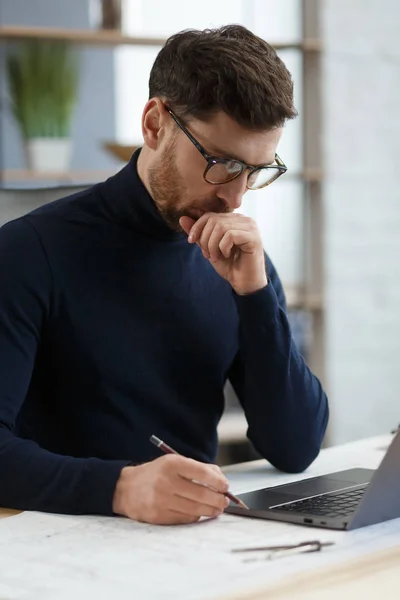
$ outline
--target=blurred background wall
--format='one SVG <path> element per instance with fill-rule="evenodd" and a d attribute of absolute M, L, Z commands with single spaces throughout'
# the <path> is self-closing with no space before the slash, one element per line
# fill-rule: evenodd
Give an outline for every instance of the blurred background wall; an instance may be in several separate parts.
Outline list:
<path fill-rule="evenodd" d="M 331 418 L 326 444 L 333 444 L 390 430 L 400 422 L 400 283 L 400 173 L 396 163 L 400 148 L 400 117 L 397 108 L 400 91 L 400 10 L 397 0 L 219 0 L 204 0 L 199 4 L 176 0 L 168 1 L 125 0 L 122 4 L 122 35 L 163 39 L 181 29 L 211 27 L 234 22 L 243 24 L 275 46 L 293 74 L 299 118 L 287 124 L 279 152 L 290 171 L 269 189 L 247 193 L 242 210 L 258 221 L 265 247 L 279 271 L 289 302 L 289 312 L 295 339 L 327 389 L 330 398 Z M 0 0 L 0 224 L 38 205 L 99 180 L 118 169 L 122 163 L 103 149 L 104 140 L 114 141 L 127 149 L 141 143 L 140 117 L 148 92 L 148 72 L 161 45 L 121 45 L 116 30 L 114 46 L 78 44 L 80 60 L 80 88 L 72 125 L 73 152 L 69 171 L 51 176 L 27 171 L 21 135 L 10 111 L 5 62 L 11 43 L 5 33 L 8 25 L 53 27 L 96 32 L 100 0 Z M 239 445 L 244 441 L 245 423 L 230 388 L 226 389 L 229 413 L 221 439 Z"/>
<path fill-rule="evenodd" d="M 389 430 L 400 421 L 400 173 L 398 165 L 400 153 L 400 4 L 395 0 L 323 0 L 322 5 L 323 65 L 323 138 L 325 178 L 323 192 L 325 212 L 325 246 L 324 250 L 326 314 L 326 353 L 327 381 L 331 402 L 330 440 L 336 443 Z"/>
<path fill-rule="evenodd" d="M 101 147 L 102 140 L 115 139 L 116 106 L 114 52 L 112 48 L 81 46 L 79 50 L 80 60 L 80 78 L 79 97 L 72 124 L 73 148 L 71 160 L 71 169 L 101 170 L 115 167 L 115 161 Z M 90 24 L 90 0 L 14 0 L 0 0 L 0 26 L 12 25 L 68 28 L 75 29 L 87 29 Z M 8 84 L 5 74 L 5 55 L 7 48 L 6 43 L 0 43 L 0 96 L 2 109 L 0 113 L 0 140 L 2 156 L 1 169 L 19 169 L 24 166 L 25 159 L 19 130 L 11 115 L 9 103 Z"/>

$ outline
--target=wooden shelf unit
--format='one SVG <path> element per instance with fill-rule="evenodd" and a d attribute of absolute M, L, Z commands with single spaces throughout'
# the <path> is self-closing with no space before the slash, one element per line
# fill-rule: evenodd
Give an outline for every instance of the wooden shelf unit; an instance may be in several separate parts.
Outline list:
<path fill-rule="evenodd" d="M 64 41 L 75 44 L 103 46 L 116 46 L 125 45 L 148 46 L 162 46 L 165 42 L 167 38 L 139 37 L 127 36 L 116 30 L 100 30 L 70 29 L 43 27 L 0 26 L 0 40 L 17 41 L 32 39 L 38 39 L 58 41 Z M 278 50 L 295 49 L 299 49 L 306 52 L 318 52 L 322 49 L 319 39 L 308 39 L 296 42 L 282 42 L 270 43 Z"/>
<path fill-rule="evenodd" d="M 66 172 L 40 172 L 27 169 L 6 169 L 0 172 L 0 183 L 32 183 L 43 182 L 68 184 L 75 183 L 86 183 L 90 184 L 99 182 L 115 174 L 116 170 L 108 169 L 91 169 L 73 170 Z"/>

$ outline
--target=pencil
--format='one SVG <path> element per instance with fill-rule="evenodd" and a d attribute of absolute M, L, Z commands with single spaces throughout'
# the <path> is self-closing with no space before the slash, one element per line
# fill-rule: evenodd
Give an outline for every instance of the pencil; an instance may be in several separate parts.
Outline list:
<path fill-rule="evenodd" d="M 162 440 L 153 434 L 150 438 L 151 443 L 155 445 L 162 451 L 167 454 L 174 454 L 178 455 L 180 454 L 173 449 Z M 227 491 L 227 492 L 222 493 L 233 502 L 242 508 L 249 510 L 249 507 L 241 500 L 232 494 L 231 492 Z"/>

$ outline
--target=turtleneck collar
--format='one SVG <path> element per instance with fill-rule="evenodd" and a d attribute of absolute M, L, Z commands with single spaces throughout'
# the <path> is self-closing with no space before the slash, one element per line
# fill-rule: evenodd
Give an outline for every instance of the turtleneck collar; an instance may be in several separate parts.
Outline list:
<path fill-rule="evenodd" d="M 107 216 L 150 236 L 167 240 L 177 240 L 186 236 L 182 233 L 177 233 L 170 229 L 161 216 L 152 198 L 140 178 L 137 171 L 137 163 L 141 148 L 132 155 L 127 165 L 120 171 L 99 186 L 103 202 L 103 208 Z"/>

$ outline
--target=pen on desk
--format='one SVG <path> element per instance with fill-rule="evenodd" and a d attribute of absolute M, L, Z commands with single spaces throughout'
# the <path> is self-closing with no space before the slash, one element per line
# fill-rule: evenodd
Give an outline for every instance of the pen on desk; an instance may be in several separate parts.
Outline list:
<path fill-rule="evenodd" d="M 150 440 L 153 444 L 157 446 L 160 450 L 167 454 L 180 454 L 177 452 L 155 435 L 151 435 Z M 248 506 L 241 500 L 232 494 L 232 493 L 228 491 L 223 493 L 224 495 L 242 508 L 249 510 Z"/>

